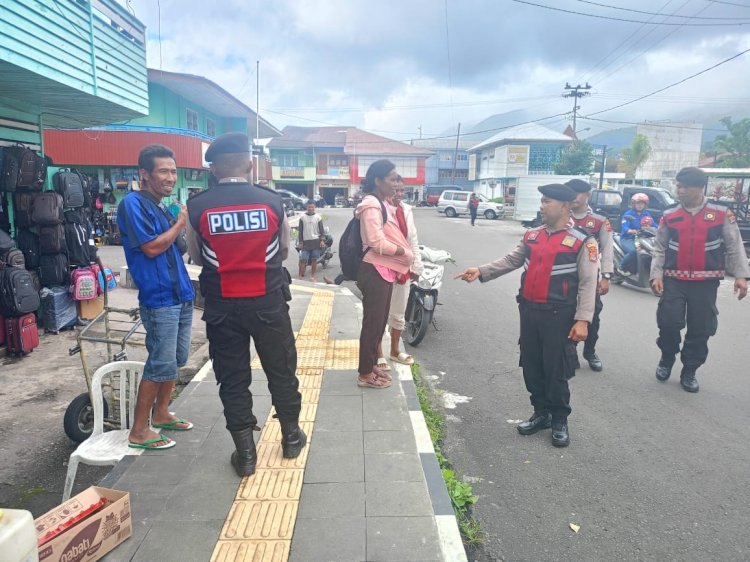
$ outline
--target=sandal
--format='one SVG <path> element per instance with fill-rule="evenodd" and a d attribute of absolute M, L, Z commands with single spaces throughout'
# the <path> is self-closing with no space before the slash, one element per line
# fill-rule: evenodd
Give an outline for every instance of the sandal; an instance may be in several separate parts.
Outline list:
<path fill-rule="evenodd" d="M 405 365 L 410 366 L 414 364 L 414 360 L 412 356 L 403 352 L 401 352 L 396 356 L 391 355 L 390 358 L 392 360 Z"/>
<path fill-rule="evenodd" d="M 392 369 L 391 368 L 387 361 L 384 357 L 379 357 L 377 360 L 376 366 L 382 371 L 389 371 Z"/>
<path fill-rule="evenodd" d="M 128 445 L 129 448 L 150 450 L 160 450 L 172 448 L 176 445 L 176 442 L 170 439 L 163 434 L 156 438 L 148 440 L 141 443 L 134 443 L 129 441 Z M 155 444 L 161 442 L 165 442 L 166 444 L 157 446 Z"/>
<path fill-rule="evenodd" d="M 385 379 L 378 377 L 374 372 L 364 379 L 360 375 L 357 380 L 357 385 L 360 387 L 378 389 L 383 389 L 388 388 L 391 384 L 391 382 Z"/>
<path fill-rule="evenodd" d="M 179 431 L 187 431 L 191 430 L 195 425 L 181 417 L 175 419 L 165 423 L 152 423 L 152 427 L 161 429 Z"/>
<path fill-rule="evenodd" d="M 378 378 L 383 379 L 387 381 L 392 381 L 392 376 L 386 372 L 379 368 L 375 366 L 373 366 L 373 372 Z"/>

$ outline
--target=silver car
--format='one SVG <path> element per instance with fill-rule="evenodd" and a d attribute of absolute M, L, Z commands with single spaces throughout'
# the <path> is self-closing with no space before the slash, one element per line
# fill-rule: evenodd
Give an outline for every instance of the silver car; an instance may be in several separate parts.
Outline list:
<path fill-rule="evenodd" d="M 437 209 L 439 213 L 443 213 L 448 217 L 455 217 L 469 214 L 468 204 L 471 193 L 466 191 L 446 190 L 441 195 L 437 205 Z M 477 194 L 479 201 L 477 212 L 477 216 L 483 216 L 488 219 L 496 219 L 504 215 L 504 208 L 503 204 L 493 202 L 481 194 Z"/>

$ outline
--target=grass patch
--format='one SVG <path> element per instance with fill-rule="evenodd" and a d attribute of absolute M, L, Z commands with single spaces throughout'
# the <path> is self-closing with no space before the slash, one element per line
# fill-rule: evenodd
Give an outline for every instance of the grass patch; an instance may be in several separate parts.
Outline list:
<path fill-rule="evenodd" d="M 484 544 L 485 534 L 480 523 L 472 516 L 471 506 L 478 501 L 479 496 L 475 495 L 470 484 L 460 480 L 442 451 L 443 441 L 445 434 L 445 418 L 442 412 L 435 406 L 433 393 L 428 385 L 422 378 L 419 363 L 414 363 L 411 368 L 418 398 L 427 426 L 453 508 L 457 518 L 459 529 L 466 545 L 474 547 Z"/>
<path fill-rule="evenodd" d="M 15 500 L 10 506 L 11 509 L 25 509 L 28 502 L 37 495 L 49 492 L 44 487 L 40 486 L 33 486 L 33 487 L 23 490 Z"/>

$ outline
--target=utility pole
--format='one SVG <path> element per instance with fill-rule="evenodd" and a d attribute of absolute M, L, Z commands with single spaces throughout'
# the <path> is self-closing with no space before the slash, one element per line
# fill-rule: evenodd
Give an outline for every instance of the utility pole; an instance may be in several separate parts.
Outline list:
<path fill-rule="evenodd" d="M 602 149 L 601 159 L 601 163 L 599 177 L 599 189 L 603 189 L 604 175 L 605 171 L 606 159 L 607 149 L 607 145 L 604 145 Z"/>
<path fill-rule="evenodd" d="M 256 128 L 255 141 L 257 144 L 259 137 L 259 60 L 256 60 Z M 255 173 L 255 184 L 259 179 L 259 172 L 260 156 L 259 154 L 255 156 L 256 160 Z"/>
<path fill-rule="evenodd" d="M 453 158 L 452 179 L 452 183 L 456 184 L 455 183 L 455 178 L 457 162 L 457 156 L 459 145 L 460 133 L 461 125 L 459 121 L 458 125 L 456 139 L 456 143 Z"/>
<path fill-rule="evenodd" d="M 422 140 L 422 125 L 417 126 L 419 133 L 419 139 Z"/>
<path fill-rule="evenodd" d="M 567 98 L 574 98 L 573 113 L 573 122 L 572 126 L 574 134 L 576 132 L 577 112 L 580 108 L 578 105 L 578 99 L 590 95 L 591 87 L 587 81 L 584 86 L 580 85 L 572 86 L 567 82 L 564 88 L 566 92 L 562 94 L 562 97 Z"/>

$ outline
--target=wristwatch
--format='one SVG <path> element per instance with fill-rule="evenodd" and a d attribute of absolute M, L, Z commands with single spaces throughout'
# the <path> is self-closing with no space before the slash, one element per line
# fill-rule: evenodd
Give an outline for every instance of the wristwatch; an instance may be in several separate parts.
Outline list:
<path fill-rule="evenodd" d="M 603 273 L 602 276 L 605 279 L 610 280 L 612 276 L 612 274 L 610 273 Z"/>

